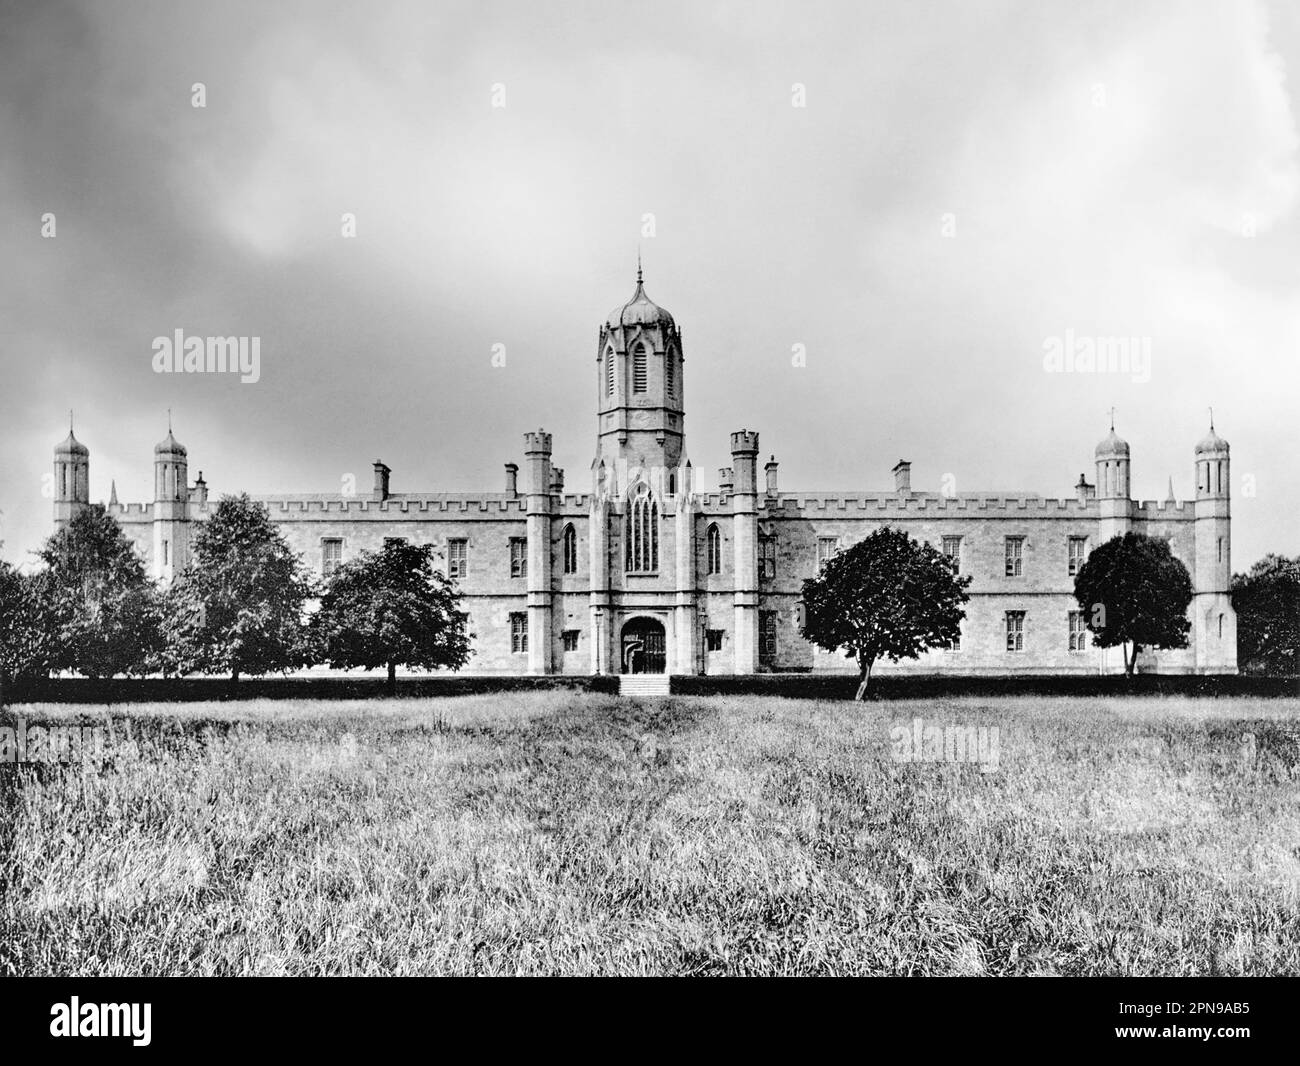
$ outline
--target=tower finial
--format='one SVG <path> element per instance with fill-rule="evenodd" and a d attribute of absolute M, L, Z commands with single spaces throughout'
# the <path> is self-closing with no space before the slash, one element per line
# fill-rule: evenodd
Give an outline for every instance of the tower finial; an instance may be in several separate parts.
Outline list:
<path fill-rule="evenodd" d="M 1209 413 L 1210 425 L 1210 431 L 1214 433 L 1213 410 L 1212 405 L 1208 409 Z"/>
<path fill-rule="evenodd" d="M 72 409 L 70 409 L 69 414 L 69 421 L 70 435 L 74 434 L 73 433 L 74 425 L 74 414 Z"/>
<path fill-rule="evenodd" d="M 637 282 L 639 287 L 643 282 L 643 277 L 641 253 L 640 245 L 638 243 L 637 258 L 638 265 L 637 268 Z"/>
<path fill-rule="evenodd" d="M 1109 410 L 1110 416 L 1110 426 L 1111 432 L 1114 432 L 1114 417 L 1116 408 L 1112 405 Z"/>
<path fill-rule="evenodd" d="M 172 433 L 172 416 L 171 407 L 167 408 L 168 428 L 169 435 L 173 434 Z"/>

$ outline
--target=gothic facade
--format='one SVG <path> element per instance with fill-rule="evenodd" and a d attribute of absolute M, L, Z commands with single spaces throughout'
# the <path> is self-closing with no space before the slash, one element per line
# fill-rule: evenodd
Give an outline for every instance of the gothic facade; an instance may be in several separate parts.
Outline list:
<path fill-rule="evenodd" d="M 879 664 L 879 671 L 971 674 L 1118 672 L 1121 653 L 1092 647 L 1072 593 L 1074 574 L 1092 547 L 1128 530 L 1166 538 L 1193 577 L 1190 647 L 1140 656 L 1139 669 L 1173 673 L 1228 673 L 1236 671 L 1235 617 L 1230 602 L 1229 448 L 1212 429 L 1194 450 L 1195 500 L 1137 501 L 1130 497 L 1130 448 L 1113 430 L 1095 449 L 1095 484 L 1081 476 L 1070 497 L 984 493 L 936 494 L 911 490 L 909 463 L 896 464 L 892 490 L 812 494 L 781 490 L 775 458 L 760 462 L 759 433 L 744 429 L 730 434 L 731 465 L 720 470 L 717 490 L 700 486 L 685 450 L 685 363 L 681 332 L 671 314 L 648 299 L 639 270 L 634 296 L 604 320 L 590 367 L 598 394 L 596 451 L 585 491 L 570 491 L 552 460 L 552 435 L 542 430 L 524 434 L 523 468 L 507 463 L 502 491 L 468 495 L 393 491 L 390 468 L 377 461 L 369 495 L 300 494 L 259 497 L 288 542 L 319 575 L 392 536 L 435 545 L 446 570 L 459 584 L 476 638 L 469 671 L 509 673 L 751 673 L 759 671 L 855 671 L 852 662 L 804 642 L 799 630 L 801 584 L 833 553 L 887 523 L 942 548 L 973 581 L 960 643 L 909 662 Z M 121 505 L 114 489 L 108 505 L 160 581 L 168 581 L 189 563 L 191 531 L 212 512 L 203 474 L 190 484 L 187 451 L 169 432 L 155 450 L 154 501 Z M 88 499 L 89 450 L 70 433 L 55 451 L 55 524 L 65 523 Z"/>

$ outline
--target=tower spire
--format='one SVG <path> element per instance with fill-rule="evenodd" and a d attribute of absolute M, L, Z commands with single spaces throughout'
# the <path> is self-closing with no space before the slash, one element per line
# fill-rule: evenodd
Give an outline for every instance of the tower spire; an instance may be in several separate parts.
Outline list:
<path fill-rule="evenodd" d="M 1210 429 L 1211 432 L 1214 432 L 1213 411 L 1212 406 L 1208 408 L 1209 413 Z"/>

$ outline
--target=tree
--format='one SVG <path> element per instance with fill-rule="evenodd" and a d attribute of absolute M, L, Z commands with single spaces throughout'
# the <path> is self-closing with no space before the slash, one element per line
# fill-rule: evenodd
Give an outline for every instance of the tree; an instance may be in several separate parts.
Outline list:
<path fill-rule="evenodd" d="M 1140 647 L 1186 648 L 1190 626 L 1187 613 L 1193 594 L 1191 579 L 1185 566 L 1172 554 L 1166 540 L 1128 532 L 1107 541 L 1090 554 L 1076 576 L 1074 593 L 1096 647 L 1124 646 L 1125 673 L 1131 678 Z"/>
<path fill-rule="evenodd" d="M 830 559 L 818 576 L 803 582 L 804 620 L 802 631 L 805 638 L 829 651 L 842 650 L 860 666 L 860 682 L 855 699 L 866 699 L 872 664 L 883 656 L 893 661 L 916 657 L 927 648 L 946 646 L 958 641 L 970 577 L 957 577 L 949 558 L 928 543 L 918 543 L 901 530 L 882 526 L 860 542 Z"/>
<path fill-rule="evenodd" d="M 50 667 L 48 655 L 52 640 L 52 623 L 35 576 L 24 574 L 6 562 L 0 560 L 0 690 L 17 680 L 48 675 Z M 0 705 L 5 701 L 0 691 Z"/>
<path fill-rule="evenodd" d="M 1290 558 L 1270 553 L 1254 564 L 1248 574 L 1233 575 L 1232 602 L 1237 615 L 1238 656 L 1243 670 L 1288 676 L 1300 675 L 1300 557 Z"/>
<path fill-rule="evenodd" d="M 396 665 L 458 669 L 466 664 L 471 651 L 464 616 L 460 611 L 460 594 L 454 583 L 433 567 L 433 546 L 388 541 L 381 552 L 366 552 L 334 571 L 311 624 L 317 654 L 338 669 L 387 667 L 388 692 L 396 693 Z"/>
<path fill-rule="evenodd" d="M 302 607 L 313 590 L 305 569 L 272 524 L 265 507 L 255 503 L 246 495 L 222 497 L 208 522 L 198 526 L 192 540 L 192 564 L 177 577 L 167 595 L 164 626 L 167 648 L 163 664 L 179 673 L 230 673 L 232 685 L 243 674 L 256 675 L 305 665 L 308 658 Z"/>
<path fill-rule="evenodd" d="M 101 504 L 80 509 L 66 525 L 48 538 L 39 555 L 48 569 L 33 580 L 33 591 L 43 598 L 51 620 L 49 662 L 54 669 L 75 671 L 89 677 L 109 677 L 121 673 L 144 673 L 159 640 L 159 597 L 145 570 L 144 562 L 117 522 Z"/>

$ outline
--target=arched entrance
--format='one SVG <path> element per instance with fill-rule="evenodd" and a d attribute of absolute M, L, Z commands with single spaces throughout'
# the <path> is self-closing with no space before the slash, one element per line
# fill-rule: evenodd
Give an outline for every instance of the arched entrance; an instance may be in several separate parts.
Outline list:
<path fill-rule="evenodd" d="M 621 641 L 620 673 L 642 673 L 663 674 L 666 669 L 666 642 L 664 626 L 660 622 L 647 618 L 637 618 L 630 621 L 623 627 Z"/>

